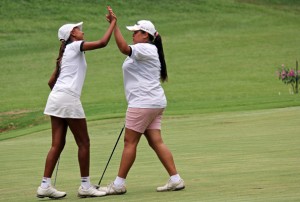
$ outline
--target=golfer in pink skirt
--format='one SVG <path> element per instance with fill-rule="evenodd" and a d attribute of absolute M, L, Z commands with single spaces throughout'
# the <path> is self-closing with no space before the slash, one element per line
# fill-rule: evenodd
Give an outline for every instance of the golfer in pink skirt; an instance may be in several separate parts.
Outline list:
<path fill-rule="evenodd" d="M 142 135 L 144 134 L 150 146 L 156 153 L 159 159 L 167 171 L 170 177 L 167 183 L 163 186 L 157 187 L 157 191 L 172 191 L 184 189 L 185 185 L 183 180 L 178 173 L 171 152 L 163 142 L 161 134 L 161 120 L 163 112 L 167 105 L 165 94 L 160 82 L 167 81 L 167 72 L 162 43 L 160 36 L 151 22 L 147 20 L 140 20 L 133 26 L 127 26 L 127 29 L 133 32 L 133 45 L 128 45 L 124 39 L 117 25 L 115 26 L 114 33 L 115 39 L 118 47 L 121 52 L 128 56 L 125 60 L 122 67 L 123 71 L 125 92 L 128 105 L 126 116 L 124 146 L 118 174 L 116 178 L 112 183 L 105 187 L 100 187 L 100 191 L 105 191 L 107 195 L 112 194 L 122 194 L 126 193 L 125 180 L 131 167 L 135 160 L 137 146 Z"/>

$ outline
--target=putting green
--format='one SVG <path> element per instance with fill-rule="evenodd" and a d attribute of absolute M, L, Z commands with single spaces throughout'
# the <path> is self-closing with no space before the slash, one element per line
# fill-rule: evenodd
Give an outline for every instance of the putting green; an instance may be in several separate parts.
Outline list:
<path fill-rule="evenodd" d="M 177 168 L 186 183 L 186 190 L 170 193 L 156 193 L 154 188 L 165 183 L 169 177 L 143 137 L 140 142 L 136 161 L 127 179 L 127 194 L 120 196 L 111 196 L 98 199 L 87 199 L 86 201 L 95 200 L 108 201 L 296 201 L 300 201 L 299 184 L 300 155 L 299 120 L 300 107 L 239 112 L 231 112 L 211 114 L 186 116 L 166 116 L 163 120 L 163 136 L 165 142 L 173 153 Z M 0 141 L 1 180 L 2 184 L 0 191 L 1 196 L 0 201 L 34 201 L 36 189 L 39 185 L 42 176 L 45 157 L 50 145 L 50 130 L 47 130 L 13 139 Z M 91 181 L 96 184 L 99 180 L 116 140 L 123 125 L 123 119 L 100 120 L 88 123 L 91 140 Z M 68 132 L 67 143 L 60 160 L 56 187 L 68 193 L 67 198 L 63 201 L 85 201 L 77 198 L 77 191 L 79 184 L 79 171 L 76 154 L 77 150 L 72 134 Z M 123 144 L 121 139 L 102 181 L 102 185 L 106 185 L 114 179 L 117 172 Z"/>

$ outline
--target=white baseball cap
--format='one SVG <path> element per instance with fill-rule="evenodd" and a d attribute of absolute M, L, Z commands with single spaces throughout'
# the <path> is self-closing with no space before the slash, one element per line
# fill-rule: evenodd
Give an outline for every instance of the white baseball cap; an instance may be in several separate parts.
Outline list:
<path fill-rule="evenodd" d="M 60 27 L 58 31 L 58 36 L 59 40 L 63 40 L 67 41 L 69 39 L 71 32 L 74 29 L 72 28 L 79 27 L 80 30 L 82 30 L 82 26 L 83 22 L 80 22 L 76 24 L 66 24 Z"/>
<path fill-rule="evenodd" d="M 127 29 L 131 31 L 136 31 L 141 30 L 146 32 L 152 35 L 153 36 L 155 36 L 156 30 L 152 22 L 148 20 L 142 20 L 138 21 L 135 25 L 131 26 L 126 26 Z"/>

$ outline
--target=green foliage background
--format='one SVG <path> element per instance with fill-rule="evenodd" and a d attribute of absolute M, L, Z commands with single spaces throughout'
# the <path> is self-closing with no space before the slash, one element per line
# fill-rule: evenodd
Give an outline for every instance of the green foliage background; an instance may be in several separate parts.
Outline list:
<path fill-rule="evenodd" d="M 5 134 L 14 137 L 13 133 L 20 129 L 37 126 L 36 131 L 49 119 L 42 114 L 49 91 L 47 84 L 48 79 L 53 69 L 58 52 L 59 44 L 57 37 L 57 30 L 63 23 L 84 21 L 85 39 L 89 41 L 101 38 L 108 25 L 105 19 L 106 5 L 111 5 L 118 17 L 118 23 L 127 41 L 131 43 L 131 33 L 126 30 L 124 26 L 133 24 L 140 19 L 149 19 L 153 21 L 163 38 L 165 52 L 169 75 L 169 82 L 163 85 L 168 99 L 168 108 L 165 115 L 196 114 L 212 112 L 286 107 L 299 105 L 299 95 L 289 95 L 288 87 L 282 84 L 276 77 L 275 71 L 283 62 L 288 66 L 294 66 L 296 61 L 299 57 L 299 1 L 273 0 L 263 0 L 259 1 L 251 0 L 192 0 L 162 1 L 114 0 L 110 1 L 94 0 L 65 0 L 59 1 L 51 0 L 47 1 L 37 0 L 1 0 L 0 5 L 1 18 L 0 37 L 0 54 L 1 64 L 0 87 L 1 97 L 0 102 L 1 136 Z M 121 66 L 125 57 L 117 50 L 113 37 L 107 48 L 85 53 L 88 64 L 88 71 L 82 96 L 82 100 L 88 120 L 119 117 L 123 117 L 126 109 L 126 103 L 123 91 L 123 86 Z"/>

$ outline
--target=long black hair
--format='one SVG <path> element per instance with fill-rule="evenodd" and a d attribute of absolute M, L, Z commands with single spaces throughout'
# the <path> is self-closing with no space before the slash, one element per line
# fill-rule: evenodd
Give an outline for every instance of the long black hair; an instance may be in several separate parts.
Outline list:
<path fill-rule="evenodd" d="M 156 35 L 155 37 L 149 34 L 149 40 L 157 47 L 158 51 L 159 59 L 161 64 L 161 68 L 160 77 L 161 81 L 164 82 L 168 80 L 167 68 L 165 60 L 163 48 L 161 36 L 160 36 L 157 31 L 155 34 Z"/>

